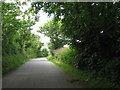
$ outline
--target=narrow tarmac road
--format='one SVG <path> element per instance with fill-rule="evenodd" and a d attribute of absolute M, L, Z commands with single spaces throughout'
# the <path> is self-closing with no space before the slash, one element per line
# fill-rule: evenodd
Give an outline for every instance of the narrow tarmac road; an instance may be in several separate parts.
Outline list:
<path fill-rule="evenodd" d="M 15 70 L 11 72 L 7 75 L 3 77 L 2 84 L 3 88 L 82 88 L 86 87 L 84 85 L 80 85 L 80 83 L 76 82 L 72 83 L 69 81 L 73 79 L 73 77 L 66 72 L 62 70 L 62 69 L 55 65 L 51 62 L 49 61 L 45 58 L 35 58 L 37 59 L 33 59 L 22 65 L 18 68 Z"/>

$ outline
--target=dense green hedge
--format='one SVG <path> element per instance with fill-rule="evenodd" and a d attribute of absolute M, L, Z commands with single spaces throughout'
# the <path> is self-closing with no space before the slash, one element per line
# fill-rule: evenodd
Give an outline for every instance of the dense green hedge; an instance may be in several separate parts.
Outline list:
<path fill-rule="evenodd" d="M 78 67 L 77 63 L 79 62 L 77 60 L 79 59 L 76 59 L 75 55 L 76 57 L 76 53 L 74 49 L 67 48 L 63 51 L 60 51 L 54 54 L 54 57 L 58 60 L 64 62 L 62 63 L 70 64 L 76 67 Z"/>
<path fill-rule="evenodd" d="M 53 59 L 60 61 L 64 63 L 69 64 L 77 68 L 87 71 L 92 73 L 91 78 L 101 79 L 102 80 L 111 82 L 113 86 L 119 86 L 120 84 L 120 77 L 119 77 L 120 75 L 119 70 L 120 70 L 119 66 L 120 64 L 119 62 L 120 58 L 112 58 L 114 59 L 106 62 L 107 61 L 103 59 L 103 60 L 98 58 L 97 55 L 92 54 L 94 55 L 90 57 L 88 61 L 88 58 L 87 57 L 83 59 L 81 54 L 78 54 L 76 50 L 71 48 L 68 48 L 66 49 L 62 52 L 58 52 L 54 54 Z M 89 62 L 91 61 L 93 60 L 93 62 Z"/>

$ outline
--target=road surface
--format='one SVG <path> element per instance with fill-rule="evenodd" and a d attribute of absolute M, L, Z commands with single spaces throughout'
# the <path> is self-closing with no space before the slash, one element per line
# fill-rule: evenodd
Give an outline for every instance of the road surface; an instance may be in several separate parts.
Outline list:
<path fill-rule="evenodd" d="M 3 77 L 2 84 L 3 87 L 1 88 L 83 88 L 86 86 L 84 85 L 83 85 L 76 81 L 77 82 L 70 82 L 75 78 L 68 73 L 63 70 L 51 62 L 49 61 L 45 58 L 37 58 L 35 59 L 31 59 L 33 60 L 29 61 L 22 65 L 18 68 L 15 70 L 14 70 Z"/>

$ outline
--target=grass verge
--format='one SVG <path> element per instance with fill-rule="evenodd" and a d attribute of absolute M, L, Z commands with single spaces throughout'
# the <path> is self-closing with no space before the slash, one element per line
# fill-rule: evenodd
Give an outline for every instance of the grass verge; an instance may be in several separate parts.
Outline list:
<path fill-rule="evenodd" d="M 81 81 L 82 81 L 88 84 L 90 87 L 95 88 L 119 88 L 117 87 L 113 87 L 112 83 L 99 79 L 91 78 L 92 73 L 90 72 L 84 71 L 76 68 L 70 65 L 58 62 L 51 57 L 53 56 L 48 56 L 47 59 L 58 66 L 64 70 L 68 72 L 72 75 L 74 76 Z"/>

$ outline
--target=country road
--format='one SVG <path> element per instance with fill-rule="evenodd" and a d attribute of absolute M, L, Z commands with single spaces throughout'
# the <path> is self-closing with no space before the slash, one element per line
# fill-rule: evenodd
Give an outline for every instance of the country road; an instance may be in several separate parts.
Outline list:
<path fill-rule="evenodd" d="M 80 85 L 80 83 L 78 82 L 71 83 L 70 81 L 74 79 L 75 78 L 57 66 L 53 64 L 53 63 L 49 61 L 45 58 L 37 58 L 35 59 L 31 59 L 33 60 L 29 61 L 22 65 L 20 67 L 15 70 L 14 70 L 3 77 L 2 84 L 3 88 L 83 88 L 84 86 L 85 85 Z"/>

